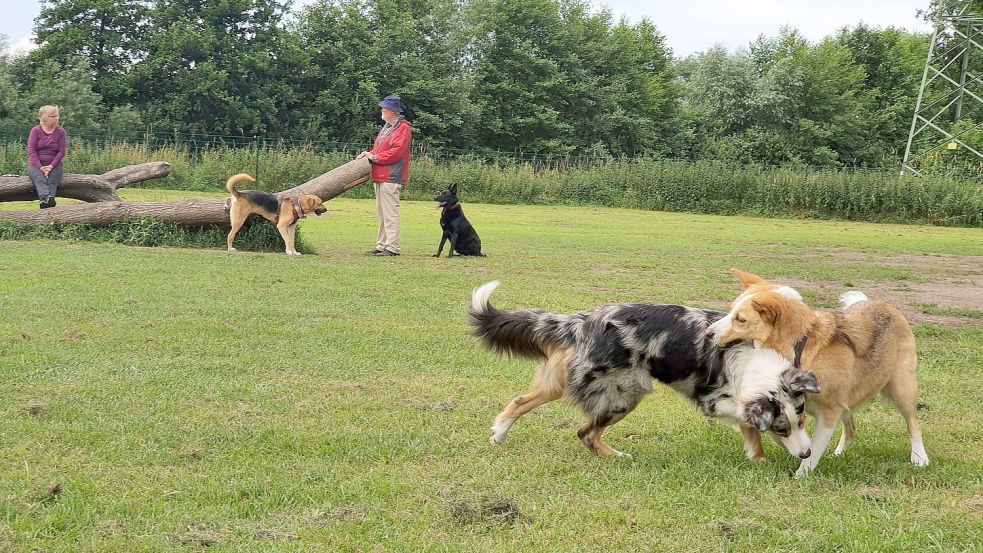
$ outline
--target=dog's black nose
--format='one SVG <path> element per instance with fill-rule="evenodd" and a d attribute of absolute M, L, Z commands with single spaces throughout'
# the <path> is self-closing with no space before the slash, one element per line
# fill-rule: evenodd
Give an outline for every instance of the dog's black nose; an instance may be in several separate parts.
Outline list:
<path fill-rule="evenodd" d="M 800 453 L 799 456 L 800 459 L 806 459 L 810 457 L 811 455 L 811 449 L 807 449 L 804 453 Z"/>

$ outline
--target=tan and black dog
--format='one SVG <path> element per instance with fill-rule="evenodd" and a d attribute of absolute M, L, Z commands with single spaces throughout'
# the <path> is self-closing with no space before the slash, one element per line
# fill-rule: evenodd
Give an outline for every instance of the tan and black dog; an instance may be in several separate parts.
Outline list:
<path fill-rule="evenodd" d="M 278 197 L 272 194 L 260 191 L 250 190 L 240 192 L 235 188 L 239 182 L 256 182 L 249 174 L 241 173 L 228 178 L 227 188 L 233 195 L 227 202 L 229 210 L 231 229 L 227 239 L 228 251 L 234 251 L 233 242 L 236 235 L 251 214 L 258 214 L 270 221 L 275 223 L 285 243 L 286 255 L 303 255 L 295 250 L 295 235 L 298 221 L 312 212 L 319 216 L 326 212 L 321 199 L 314 194 L 304 194 L 294 197 Z"/>

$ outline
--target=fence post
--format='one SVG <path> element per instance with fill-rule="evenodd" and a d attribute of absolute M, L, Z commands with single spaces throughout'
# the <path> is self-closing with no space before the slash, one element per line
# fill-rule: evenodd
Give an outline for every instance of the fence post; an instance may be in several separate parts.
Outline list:
<path fill-rule="evenodd" d="M 259 182 L 259 156 L 260 158 L 258 143 L 258 139 L 257 135 L 253 135 L 253 139 L 255 150 L 255 179 Z"/>

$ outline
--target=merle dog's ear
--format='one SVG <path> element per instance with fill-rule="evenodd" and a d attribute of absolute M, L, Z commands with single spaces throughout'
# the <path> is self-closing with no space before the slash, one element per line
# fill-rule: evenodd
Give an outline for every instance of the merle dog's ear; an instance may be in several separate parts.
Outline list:
<path fill-rule="evenodd" d="M 774 421 L 775 415 L 770 402 L 767 398 L 760 398 L 748 404 L 745 411 L 747 421 L 761 432 L 766 432 Z"/>
<path fill-rule="evenodd" d="M 818 383 L 816 376 L 813 372 L 796 370 L 786 376 L 787 383 L 790 390 L 793 394 L 816 393 L 821 392 L 821 388 Z"/>

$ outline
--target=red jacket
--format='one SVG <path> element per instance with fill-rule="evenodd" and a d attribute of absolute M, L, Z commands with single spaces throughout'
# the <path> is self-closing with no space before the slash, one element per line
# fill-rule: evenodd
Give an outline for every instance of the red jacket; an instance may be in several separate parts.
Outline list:
<path fill-rule="evenodd" d="M 406 185 L 409 177 L 410 149 L 412 138 L 411 123 L 400 116 L 393 126 L 387 124 L 383 126 L 375 140 L 371 153 L 370 161 L 372 165 L 371 176 L 372 181 L 377 183 L 388 182 Z"/>

